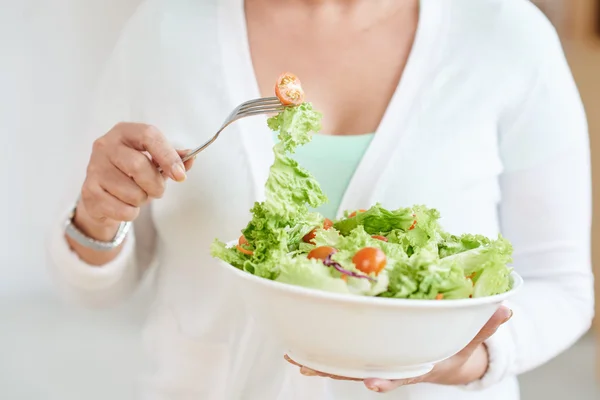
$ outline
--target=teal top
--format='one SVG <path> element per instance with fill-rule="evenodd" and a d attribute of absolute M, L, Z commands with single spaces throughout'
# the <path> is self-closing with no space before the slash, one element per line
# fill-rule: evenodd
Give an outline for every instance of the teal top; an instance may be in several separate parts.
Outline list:
<path fill-rule="evenodd" d="M 349 135 L 330 135 L 314 134 L 311 142 L 298 148 L 293 157 L 303 167 L 309 170 L 320 184 L 329 201 L 315 210 L 330 219 L 335 219 L 340 205 L 347 188 L 356 170 L 375 134 Z"/>

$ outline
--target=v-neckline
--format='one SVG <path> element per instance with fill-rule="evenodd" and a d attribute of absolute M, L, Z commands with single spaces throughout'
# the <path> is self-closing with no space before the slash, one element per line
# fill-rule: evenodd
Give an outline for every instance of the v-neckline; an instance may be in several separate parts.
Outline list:
<path fill-rule="evenodd" d="M 442 31 L 445 2 L 434 0 L 419 0 L 419 19 L 414 40 L 402 74 L 373 138 L 357 168 L 346 190 L 338 211 L 339 216 L 345 209 L 364 208 L 373 204 L 375 192 L 381 173 L 386 167 L 392 153 L 397 147 L 404 134 L 410 118 L 412 106 L 415 104 L 428 72 L 434 63 L 432 56 Z M 219 36 L 221 43 L 223 68 L 229 95 L 233 107 L 247 100 L 260 97 L 260 91 L 251 55 L 244 4 L 245 0 L 221 0 L 219 12 Z M 273 157 L 271 151 L 273 144 L 273 135 L 257 135 L 266 128 L 262 118 L 251 118 L 239 121 L 241 133 L 240 137 L 247 151 L 254 181 L 255 197 L 259 200 L 263 198 L 264 186 Z"/>

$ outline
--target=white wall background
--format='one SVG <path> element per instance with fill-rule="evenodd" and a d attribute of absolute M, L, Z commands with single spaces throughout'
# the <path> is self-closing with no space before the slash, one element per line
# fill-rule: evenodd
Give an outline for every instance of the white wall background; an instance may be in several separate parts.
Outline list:
<path fill-rule="evenodd" d="M 117 310 L 91 312 L 63 303 L 55 293 L 46 272 L 44 245 L 45 234 L 64 195 L 69 170 L 81 149 L 78 134 L 83 129 L 88 101 L 103 63 L 107 58 L 123 25 L 140 0 L 0 0 L 0 238 L 0 398 L 10 400 L 122 400 L 132 400 L 136 366 L 138 326 L 143 317 L 143 299 L 138 298 Z"/>

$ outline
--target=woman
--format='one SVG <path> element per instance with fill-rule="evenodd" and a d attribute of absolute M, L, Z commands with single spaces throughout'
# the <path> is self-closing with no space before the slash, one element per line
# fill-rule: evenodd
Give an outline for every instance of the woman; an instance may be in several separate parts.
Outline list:
<path fill-rule="evenodd" d="M 105 305 L 117 302 L 131 294 L 153 261 L 157 262 L 156 297 L 144 331 L 144 343 L 149 359 L 141 396 L 145 399 L 248 399 L 252 400 L 327 399 L 514 400 L 519 398 L 515 376 L 540 365 L 570 346 L 589 326 L 593 312 L 589 246 L 590 216 L 590 172 L 587 130 L 583 108 L 554 30 L 541 13 L 525 0 L 368 0 L 245 0 L 154 0 L 144 3 L 125 29 L 103 81 L 89 140 L 94 142 L 85 179 L 72 194 L 82 193 L 72 218 L 65 215 L 56 226 L 50 250 L 56 274 L 66 290 L 88 304 Z M 449 232 L 476 232 L 490 236 L 502 232 L 515 246 L 514 268 L 526 279 L 526 286 L 509 306 L 515 317 L 501 326 L 512 312 L 502 307 L 470 347 L 420 380 L 392 382 L 373 378 L 361 383 L 326 376 L 282 361 L 283 350 L 265 340 L 242 309 L 242 305 L 208 251 L 213 238 L 236 238 L 247 222 L 251 205 L 261 197 L 272 155 L 273 137 L 262 118 L 245 119 L 234 124 L 206 151 L 184 167 L 179 156 L 212 136 L 227 114 L 241 101 L 271 95 L 275 77 L 288 70 L 301 76 L 308 99 L 325 115 L 322 132 L 298 157 L 318 177 L 331 201 L 326 215 L 367 207 L 377 201 L 390 208 L 420 203 L 439 209 Z M 122 221 L 135 221 L 134 233 L 117 234 Z M 158 173 L 155 163 L 162 167 L 166 180 Z"/>

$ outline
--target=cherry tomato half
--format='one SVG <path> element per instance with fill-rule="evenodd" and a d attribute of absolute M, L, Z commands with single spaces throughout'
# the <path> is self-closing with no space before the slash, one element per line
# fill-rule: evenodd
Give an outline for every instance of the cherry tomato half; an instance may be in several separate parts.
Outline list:
<path fill-rule="evenodd" d="M 384 236 L 378 235 L 373 235 L 372 238 L 378 240 L 385 241 L 383 242 L 388 242 L 388 238 Z"/>
<path fill-rule="evenodd" d="M 364 209 L 360 209 L 360 210 L 352 212 L 349 216 L 349 218 L 352 218 L 356 216 L 358 212 L 359 213 L 365 212 L 368 211 Z"/>
<path fill-rule="evenodd" d="M 334 248 L 329 246 L 319 246 L 321 247 L 317 247 L 310 251 L 308 255 L 308 259 L 314 259 L 323 260 L 327 259 L 327 257 L 336 253 L 338 251 Z"/>
<path fill-rule="evenodd" d="M 357 269 L 364 273 L 368 274 L 373 273 L 378 274 L 385 268 L 387 261 L 385 253 L 380 249 L 372 247 L 365 247 L 357 252 L 353 257 L 352 261 L 355 265 Z"/>
<path fill-rule="evenodd" d="M 303 242 L 308 243 L 312 243 L 316 235 L 316 229 L 313 229 L 302 238 Z"/>
<path fill-rule="evenodd" d="M 306 243 L 313 243 L 313 239 L 315 238 L 317 229 L 315 228 L 305 235 L 302 240 Z M 323 225 L 323 229 L 327 230 L 333 227 L 333 222 L 330 220 L 326 218 L 324 221 Z"/>
<path fill-rule="evenodd" d="M 238 251 L 239 251 L 244 254 L 248 255 L 252 255 L 254 254 L 253 251 L 249 250 L 246 249 L 239 245 L 236 246 L 236 247 Z"/>
<path fill-rule="evenodd" d="M 238 244 L 236 247 L 238 250 L 244 254 L 249 255 L 253 255 L 253 251 L 245 249 L 243 246 L 247 245 L 248 243 L 247 239 L 243 235 L 239 237 Z"/>
<path fill-rule="evenodd" d="M 300 80 L 293 74 L 288 72 L 280 75 L 275 86 L 275 93 L 283 105 L 299 105 L 303 103 L 305 95 L 303 89 L 302 89 Z"/>

